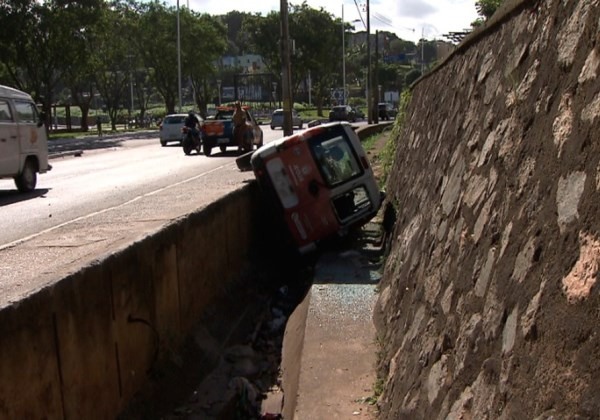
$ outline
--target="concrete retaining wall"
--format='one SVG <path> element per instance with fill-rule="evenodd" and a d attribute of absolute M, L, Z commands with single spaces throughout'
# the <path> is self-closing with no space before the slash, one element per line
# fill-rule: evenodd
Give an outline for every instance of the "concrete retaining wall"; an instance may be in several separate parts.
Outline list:
<path fill-rule="evenodd" d="M 114 418 L 147 379 L 147 373 L 155 361 L 169 349 L 177 347 L 207 306 L 214 300 L 234 287 L 256 236 L 253 228 L 257 210 L 255 186 L 251 184 L 148 237 L 91 265 L 26 299 L 0 311 L 0 418 L 14 419 L 53 418 Z"/>

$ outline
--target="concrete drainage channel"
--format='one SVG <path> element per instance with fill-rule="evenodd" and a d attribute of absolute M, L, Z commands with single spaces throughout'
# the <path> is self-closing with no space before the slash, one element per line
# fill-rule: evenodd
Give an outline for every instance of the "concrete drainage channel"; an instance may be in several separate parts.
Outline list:
<path fill-rule="evenodd" d="M 340 270 L 339 262 L 333 262 L 330 255 L 361 255 L 361 267 L 353 267 L 363 270 L 361 282 L 368 284 L 373 295 L 378 279 L 383 247 L 379 225 L 375 223 L 342 243 L 330 243 L 323 254 L 300 260 L 290 255 L 272 253 L 263 261 L 257 261 L 243 274 L 239 284 L 248 286 L 238 288 L 227 297 L 213 304 L 200 319 L 182 348 L 170 352 L 168 356 L 154 367 L 150 375 L 152 380 L 120 415 L 118 419 L 265 419 L 292 418 L 296 406 L 306 321 L 310 303 L 310 291 L 315 279 L 315 266 L 325 271 Z M 334 285 L 342 289 L 344 284 Z"/>
<path fill-rule="evenodd" d="M 177 419 L 184 418 L 211 419 L 247 419 L 260 418 L 261 402 L 267 395 L 281 393 L 280 380 L 280 367 L 284 332 L 287 319 L 305 295 L 309 287 L 309 271 L 298 266 L 296 272 L 288 274 L 264 271 L 261 267 L 255 267 L 244 274 L 241 283 L 247 285 L 212 305 L 202 317 L 186 340 L 182 348 L 172 351 L 163 362 L 157 363 L 150 375 L 153 379 L 138 395 L 121 415 L 120 419 L 145 418 Z"/>

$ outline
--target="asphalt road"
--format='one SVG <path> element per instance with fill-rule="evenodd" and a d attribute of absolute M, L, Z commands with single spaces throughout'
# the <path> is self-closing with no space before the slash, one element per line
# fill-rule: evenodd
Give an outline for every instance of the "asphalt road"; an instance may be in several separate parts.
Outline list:
<path fill-rule="evenodd" d="M 125 204 L 174 185 L 189 182 L 229 165 L 228 171 L 237 171 L 234 161 L 238 155 L 235 148 L 229 148 L 226 153 L 215 151 L 211 157 L 194 154 L 186 156 L 179 145 L 160 147 L 156 131 L 141 134 L 112 137 L 53 141 L 50 146 L 52 171 L 38 176 L 37 190 L 27 194 L 18 193 L 12 180 L 0 179 L 0 206 L 3 216 L 0 221 L 0 250 L 58 227 Z M 263 126 L 265 143 L 281 137 L 281 130 L 272 131 L 269 127 Z"/>

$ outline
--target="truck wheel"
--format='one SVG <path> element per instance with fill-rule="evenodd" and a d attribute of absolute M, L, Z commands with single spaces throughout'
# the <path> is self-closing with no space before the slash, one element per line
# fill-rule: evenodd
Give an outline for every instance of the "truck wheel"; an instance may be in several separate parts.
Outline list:
<path fill-rule="evenodd" d="M 165 147 L 167 144 L 168 143 L 164 140 L 160 140 L 160 143 L 162 147 Z"/>
<path fill-rule="evenodd" d="M 14 178 L 15 184 L 17 188 L 20 192 L 29 192 L 34 190 L 36 185 L 37 179 L 36 169 L 34 163 L 29 159 L 27 159 L 22 172 Z"/>
<path fill-rule="evenodd" d="M 212 151 L 212 147 L 206 144 L 203 144 L 203 152 L 205 156 L 210 156 Z"/>

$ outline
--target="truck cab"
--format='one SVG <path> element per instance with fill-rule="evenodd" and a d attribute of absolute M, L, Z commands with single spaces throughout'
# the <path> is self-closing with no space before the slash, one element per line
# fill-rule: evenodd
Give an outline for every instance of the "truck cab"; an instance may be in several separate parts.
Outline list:
<path fill-rule="evenodd" d="M 29 94 L 10 87 L 0 85 L 0 178 L 13 178 L 17 189 L 21 192 L 28 192 L 34 190 L 37 182 L 37 174 L 49 171 L 51 167 L 48 162 L 48 152 L 47 135 L 42 116 Z"/>
<path fill-rule="evenodd" d="M 214 119 L 205 120 L 202 125 L 202 144 L 204 156 L 211 156 L 213 148 L 218 147 L 224 153 L 228 147 L 240 148 L 243 146 L 236 141 L 234 134 L 234 124 L 233 120 L 234 110 L 234 106 L 222 106 L 217 108 L 217 112 Z M 248 142 L 252 149 L 255 145 L 257 148 L 263 145 L 263 133 L 258 123 L 252 114 L 249 107 L 242 107 L 245 114 L 247 127 L 246 134 Z"/>
<path fill-rule="evenodd" d="M 313 127 L 307 130 L 264 145 L 252 154 L 250 162 L 256 178 L 264 191 L 281 214 L 298 251 L 303 254 L 313 251 L 321 240 L 335 235 L 344 236 L 354 227 L 358 227 L 366 223 L 376 215 L 381 205 L 383 194 L 379 189 L 365 152 L 357 135 L 350 124 L 346 122 L 336 122 Z"/>

